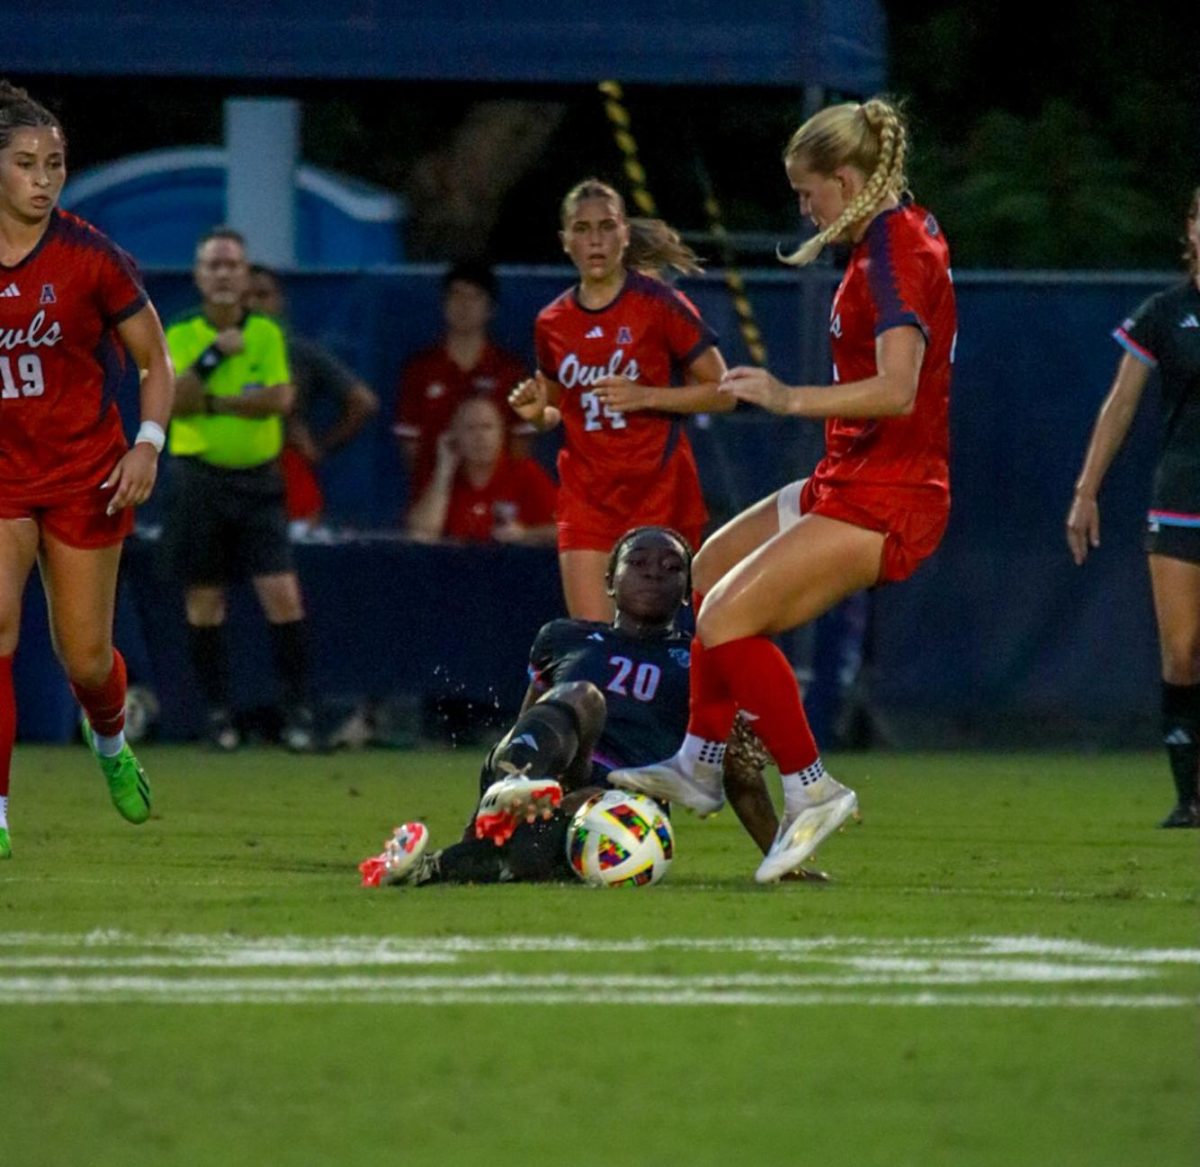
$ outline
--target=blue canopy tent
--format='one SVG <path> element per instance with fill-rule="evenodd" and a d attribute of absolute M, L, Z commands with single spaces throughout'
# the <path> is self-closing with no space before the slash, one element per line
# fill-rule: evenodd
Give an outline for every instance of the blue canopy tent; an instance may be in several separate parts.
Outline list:
<path fill-rule="evenodd" d="M 587 11 L 527 0 L 444 0 L 436 4 L 374 0 L 301 0 L 258 6 L 223 0 L 198 5 L 182 0 L 119 0 L 111 5 L 21 5 L 6 20 L 5 68 L 10 75 L 37 74 L 239 77 L 267 79 L 320 78 L 582 83 L 608 78 L 640 83 L 816 87 L 848 94 L 866 94 L 880 89 L 885 79 L 886 27 L 881 5 L 873 0 L 757 0 L 736 6 L 720 0 L 611 0 Z"/>

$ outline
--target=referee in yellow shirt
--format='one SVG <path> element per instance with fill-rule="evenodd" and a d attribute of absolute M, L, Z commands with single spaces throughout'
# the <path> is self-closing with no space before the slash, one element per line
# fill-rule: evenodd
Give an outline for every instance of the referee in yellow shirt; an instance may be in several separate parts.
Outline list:
<path fill-rule="evenodd" d="M 231 714 L 228 651 L 224 635 L 227 584 L 248 575 L 269 624 L 273 656 L 284 696 L 284 742 L 292 750 L 310 750 L 315 744 L 308 688 L 308 636 L 301 592 L 288 535 L 279 458 L 283 440 L 283 420 L 294 400 L 283 334 L 276 322 L 242 307 L 249 277 L 245 240 L 235 230 L 218 226 L 200 239 L 193 274 L 203 304 L 172 323 L 165 334 L 177 374 L 174 410 L 168 440 L 172 463 L 165 536 L 169 558 L 184 588 L 191 657 L 209 707 L 209 741 L 219 749 L 234 750 L 242 738 Z"/>

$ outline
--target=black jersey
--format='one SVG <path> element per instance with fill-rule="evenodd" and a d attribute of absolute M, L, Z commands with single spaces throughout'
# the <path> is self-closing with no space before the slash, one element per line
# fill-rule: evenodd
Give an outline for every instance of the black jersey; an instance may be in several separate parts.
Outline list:
<path fill-rule="evenodd" d="M 606 771 L 619 767 L 645 765 L 675 754 L 685 734 L 689 711 L 690 635 L 678 631 L 647 638 L 633 636 L 602 623 L 562 619 L 547 623 L 538 633 L 530 652 L 530 677 L 541 687 L 576 681 L 592 681 L 606 697 L 607 709 L 605 728 L 593 752 L 593 765 Z"/>
<path fill-rule="evenodd" d="M 1133 356 L 1160 371 L 1163 424 L 1162 445 L 1155 473 L 1149 520 L 1152 524 L 1200 527 L 1200 288 L 1190 279 L 1148 298 L 1112 335 Z"/>

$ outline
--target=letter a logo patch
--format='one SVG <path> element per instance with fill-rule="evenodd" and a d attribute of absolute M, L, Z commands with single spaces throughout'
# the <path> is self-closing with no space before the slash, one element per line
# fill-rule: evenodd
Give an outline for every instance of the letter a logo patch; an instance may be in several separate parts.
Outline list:
<path fill-rule="evenodd" d="M 56 303 L 56 298 L 53 284 L 47 283 L 42 286 L 39 302 L 41 304 Z"/>
<path fill-rule="evenodd" d="M 628 344 L 632 343 L 631 329 L 626 326 L 620 326 L 617 336 L 617 344 Z"/>

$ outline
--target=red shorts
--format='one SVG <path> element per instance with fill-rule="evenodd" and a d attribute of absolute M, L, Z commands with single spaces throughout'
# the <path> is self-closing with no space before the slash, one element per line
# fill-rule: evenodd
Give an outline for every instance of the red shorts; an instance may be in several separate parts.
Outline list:
<path fill-rule="evenodd" d="M 285 445 L 280 454 L 280 467 L 283 475 L 285 494 L 285 504 L 289 520 L 314 520 L 319 518 L 324 507 L 323 493 L 313 467 L 301 453 L 293 447 Z"/>
<path fill-rule="evenodd" d="M 948 520 L 949 506 L 931 509 L 926 505 L 916 508 L 911 505 L 911 492 L 900 488 L 827 486 L 814 484 L 812 478 L 785 488 L 780 497 L 781 526 L 785 519 L 785 511 L 798 503 L 796 518 L 803 514 L 818 514 L 870 530 L 882 532 L 885 536 L 878 582 L 897 582 L 907 578 L 938 548 Z"/>
<path fill-rule="evenodd" d="M 629 530 L 642 526 L 666 526 L 678 531 L 688 542 L 694 553 L 703 541 L 704 528 L 702 523 L 676 523 L 653 516 L 639 515 L 635 521 L 620 525 L 607 525 L 585 518 L 581 521 L 560 518 L 557 524 L 558 536 L 557 545 L 559 551 L 590 550 L 609 552 L 620 538 Z"/>
<path fill-rule="evenodd" d="M 93 549 L 120 544 L 134 529 L 134 508 L 128 506 L 110 517 L 105 511 L 112 492 L 103 492 L 94 487 L 89 487 L 77 494 L 50 505 L 34 505 L 10 502 L 0 499 L 0 520 L 31 520 L 37 523 L 41 531 L 52 536 L 63 544 L 79 549 Z"/>

